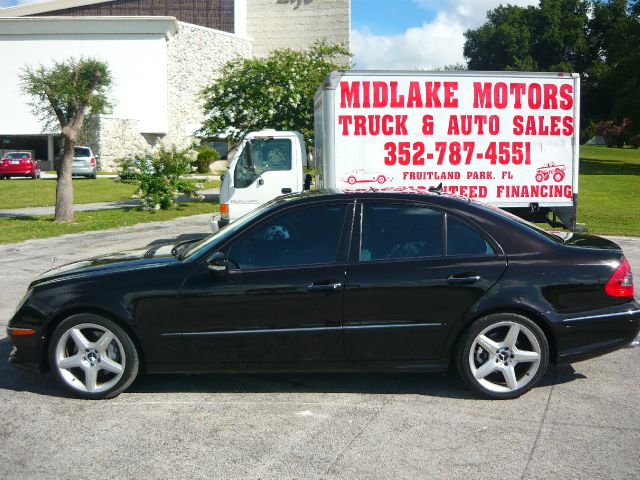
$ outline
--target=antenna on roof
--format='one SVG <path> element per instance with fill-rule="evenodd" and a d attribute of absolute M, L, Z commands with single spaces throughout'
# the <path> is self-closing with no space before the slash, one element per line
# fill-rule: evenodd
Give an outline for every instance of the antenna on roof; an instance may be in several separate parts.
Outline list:
<path fill-rule="evenodd" d="M 378 191 L 372 186 L 371 186 L 369 187 L 371 191 L 376 192 Z"/>
<path fill-rule="evenodd" d="M 436 195 L 440 195 L 442 192 L 442 183 L 441 181 L 437 187 L 430 187 L 428 190 L 428 192 L 438 194 Z"/>

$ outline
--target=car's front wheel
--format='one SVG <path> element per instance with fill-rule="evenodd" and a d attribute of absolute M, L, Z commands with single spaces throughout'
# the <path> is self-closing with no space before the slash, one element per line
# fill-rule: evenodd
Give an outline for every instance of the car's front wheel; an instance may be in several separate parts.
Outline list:
<path fill-rule="evenodd" d="M 59 381 L 76 396 L 89 399 L 113 398 L 125 390 L 135 379 L 139 370 L 139 358 L 135 345 L 127 333 L 116 323 L 106 318 L 93 314 L 76 314 L 62 321 L 53 333 L 49 346 L 49 364 Z"/>
<path fill-rule="evenodd" d="M 465 383 L 475 391 L 486 397 L 494 399 L 509 399 L 518 397 L 534 387 L 544 375 L 549 359 L 549 345 L 545 334 L 535 322 L 521 315 L 510 313 L 499 313 L 485 316 L 471 325 L 460 340 L 456 353 L 456 362 L 458 370 Z"/>

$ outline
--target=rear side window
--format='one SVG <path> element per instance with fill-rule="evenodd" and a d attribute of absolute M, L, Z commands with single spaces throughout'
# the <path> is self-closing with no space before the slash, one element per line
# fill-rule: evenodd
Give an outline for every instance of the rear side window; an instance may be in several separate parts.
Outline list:
<path fill-rule="evenodd" d="M 89 148 L 81 147 L 75 147 L 74 150 L 74 156 L 79 157 L 90 157 L 91 153 Z"/>
<path fill-rule="evenodd" d="M 336 261 L 340 238 L 345 217 L 346 205 L 327 205 L 299 209 L 285 213 L 267 221 L 249 232 L 233 244 L 227 257 L 241 269 L 258 269 L 283 267 L 301 265 L 324 264 L 332 263 Z"/>
<path fill-rule="evenodd" d="M 440 212 L 427 208 L 412 205 L 390 204 L 366 204 L 363 206 L 362 233 L 359 260 L 362 262 L 378 260 L 424 257 L 436 257 L 442 255 L 442 218 Z"/>
<path fill-rule="evenodd" d="M 491 255 L 496 253 L 493 248 L 477 230 L 462 222 L 451 215 L 447 215 L 447 255 Z"/>

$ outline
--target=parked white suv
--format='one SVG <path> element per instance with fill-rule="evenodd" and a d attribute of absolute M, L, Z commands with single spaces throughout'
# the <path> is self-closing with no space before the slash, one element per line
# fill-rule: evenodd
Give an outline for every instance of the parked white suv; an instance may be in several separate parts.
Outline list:
<path fill-rule="evenodd" d="M 72 175 L 77 176 L 83 176 L 95 179 L 97 169 L 96 160 L 91 148 L 86 146 L 76 146 L 74 149 L 74 154 L 72 168 Z"/>

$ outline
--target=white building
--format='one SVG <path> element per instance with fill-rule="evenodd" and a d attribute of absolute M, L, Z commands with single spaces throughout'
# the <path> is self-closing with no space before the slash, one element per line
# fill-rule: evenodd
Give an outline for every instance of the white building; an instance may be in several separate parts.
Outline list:
<path fill-rule="evenodd" d="M 348 0 L 53 0 L 44 2 L 0 9 L 0 145 L 3 150 L 25 149 L 34 150 L 38 159 L 52 161 L 59 148 L 55 132 L 45 132 L 40 120 L 34 116 L 29 103 L 33 100 L 20 92 L 19 76 L 25 66 L 47 65 L 70 57 L 93 57 L 107 62 L 114 78 L 111 94 L 114 106 L 111 114 L 95 118 L 87 128 L 83 142 L 95 150 L 101 170 L 114 169 L 114 160 L 152 148 L 158 141 L 183 147 L 192 143 L 203 119 L 201 92 L 218 74 L 221 67 L 232 58 L 265 55 L 274 48 L 303 48 L 320 38 L 349 45 L 350 8 Z"/>

